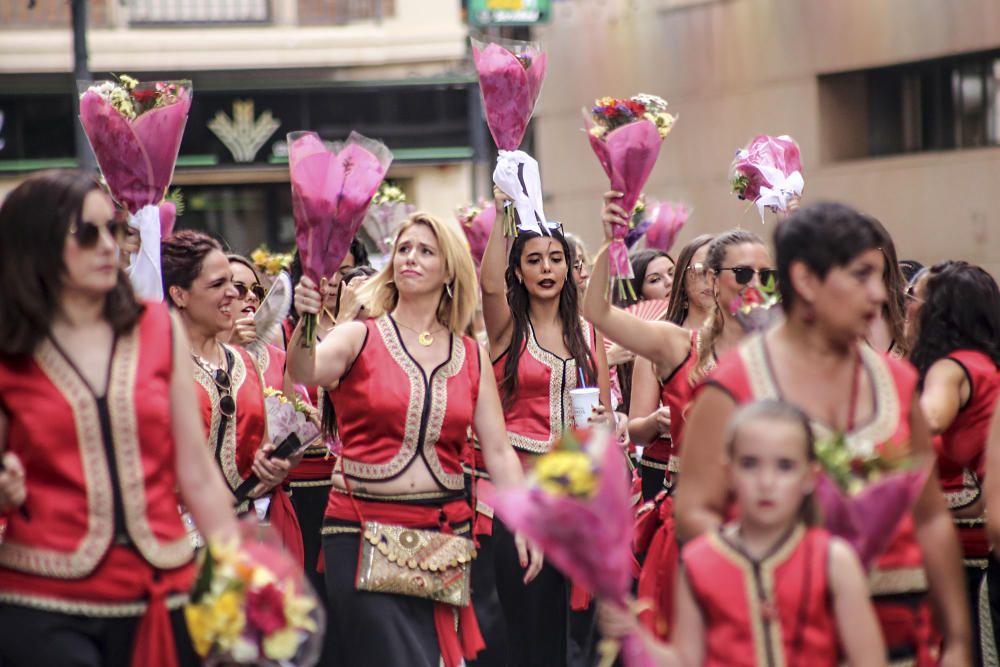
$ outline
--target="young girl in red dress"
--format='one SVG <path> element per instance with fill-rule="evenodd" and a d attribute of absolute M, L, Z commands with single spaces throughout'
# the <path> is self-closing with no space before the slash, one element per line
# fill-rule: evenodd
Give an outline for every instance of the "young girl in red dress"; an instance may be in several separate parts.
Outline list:
<path fill-rule="evenodd" d="M 852 667 L 885 665 L 884 649 L 861 565 L 849 545 L 815 525 L 817 518 L 812 494 L 817 466 L 810 423 L 798 409 L 777 401 L 762 401 L 746 405 L 735 414 L 729 427 L 727 474 L 739 518 L 693 540 L 682 549 L 683 569 L 677 591 L 677 619 L 670 646 L 661 644 L 643 631 L 629 612 L 604 604 L 601 613 L 602 629 L 607 636 L 621 636 L 625 631 L 641 632 L 660 665 L 704 665 L 708 667 L 770 667 L 778 665 L 834 666 L 844 663 Z"/>

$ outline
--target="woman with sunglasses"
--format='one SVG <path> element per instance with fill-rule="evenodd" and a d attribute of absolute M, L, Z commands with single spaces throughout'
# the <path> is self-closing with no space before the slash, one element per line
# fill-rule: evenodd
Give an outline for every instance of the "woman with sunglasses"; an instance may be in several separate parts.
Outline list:
<path fill-rule="evenodd" d="M 271 344 L 261 345 L 253 345 L 257 339 L 257 325 L 255 317 L 267 291 L 260 282 L 256 267 L 247 259 L 239 255 L 231 254 L 227 256 L 233 275 L 233 286 L 238 294 L 231 307 L 235 314 L 234 325 L 227 342 L 245 348 L 250 354 L 263 378 L 265 387 L 283 392 L 291 391 L 291 384 L 285 382 L 285 351 Z"/>
<path fill-rule="evenodd" d="M 844 205 L 827 203 L 804 208 L 776 226 L 774 240 L 785 321 L 760 336 L 754 336 L 722 359 L 692 404 L 685 437 L 698 446 L 685 448 L 682 454 L 682 474 L 676 494 L 676 516 L 679 533 L 684 540 L 717 529 L 730 509 L 724 470 L 725 424 L 738 406 L 755 400 L 777 398 L 797 404 L 810 418 L 819 437 L 838 437 L 850 453 L 866 453 L 890 443 L 905 446 L 915 465 L 926 462 L 931 472 L 913 509 L 903 517 L 884 553 L 877 557 L 870 574 L 871 592 L 889 652 L 889 663 L 932 665 L 935 630 L 927 600 L 929 594 L 944 642 L 940 665 L 969 665 L 969 624 L 956 534 L 939 488 L 928 428 L 917 396 L 918 375 L 909 365 L 873 350 L 863 339 L 885 303 L 883 236 L 869 218 Z"/>
<path fill-rule="evenodd" d="M 222 540 L 236 534 L 235 520 L 226 509 L 226 490 L 202 444 L 204 436 L 190 388 L 192 371 L 184 331 L 161 303 L 138 303 L 118 262 L 118 246 L 124 230 L 115 219 L 111 202 L 92 177 L 72 170 L 33 174 L 8 194 L 0 210 L 0 452 L 0 507 L 7 525 L 0 549 L 0 662 L 9 667 L 38 665 L 98 667 L 161 663 L 170 656 L 183 666 L 202 664 L 191 644 L 181 608 L 195 576 L 191 546 L 176 506 L 183 501 L 206 536 Z"/>
<path fill-rule="evenodd" d="M 603 340 L 579 312 L 577 283 L 571 271 L 577 256 L 560 227 L 549 226 L 544 235 L 520 228 L 508 252 L 503 232 L 503 209 L 511 200 L 498 188 L 494 188 L 497 217 L 485 250 L 480 273 L 484 315 L 494 375 L 500 388 L 508 437 L 526 467 L 534 456 L 548 452 L 565 430 L 574 427 L 570 391 L 578 386 L 600 387 L 600 404 L 594 417 L 604 421 L 611 417 L 610 387 Z M 490 541 L 494 551 L 497 593 L 504 612 L 510 665 L 567 665 L 569 646 L 567 638 L 570 622 L 570 585 L 564 576 L 549 564 L 534 581 L 528 583 L 514 547 L 514 537 L 501 521 L 493 520 Z"/>
<path fill-rule="evenodd" d="M 644 501 L 650 501 L 664 488 L 669 489 L 671 468 L 677 472 L 676 455 L 672 466 L 672 441 L 670 437 L 670 413 L 662 398 L 664 386 L 655 372 L 651 361 L 644 357 L 637 357 L 634 363 L 630 385 L 629 419 L 628 426 L 630 439 L 644 445 L 639 463 L 642 496 Z M 680 251 L 674 276 L 680 280 L 672 285 L 665 319 L 690 331 L 700 328 L 707 316 L 714 298 L 708 283 L 705 260 L 712 235 L 699 235 Z"/>
<path fill-rule="evenodd" d="M 465 658 L 472 658 L 481 646 L 473 605 L 457 608 L 393 588 L 397 595 L 360 590 L 357 578 L 359 547 L 366 522 L 381 522 L 391 526 L 469 536 L 473 512 L 461 468 L 470 429 L 478 435 L 486 465 L 501 488 L 522 481 L 521 467 L 505 436 L 500 403 L 486 357 L 474 340 L 464 335 L 476 307 L 475 265 L 457 230 L 426 214 L 417 213 L 401 224 L 389 263 L 366 283 L 360 295 L 372 319 L 344 322 L 333 329 L 318 346 L 302 347 L 298 326 L 289 347 L 289 369 L 294 380 L 327 388 L 342 446 L 324 519 L 323 540 L 329 608 L 328 627 L 342 667 L 388 666 L 455 667 Z M 301 313 L 319 313 L 328 290 L 303 277 L 296 288 L 296 305 Z M 533 577 L 541 565 L 537 551 L 532 550 L 526 577 Z M 530 554 L 519 540 L 521 558 L 528 564 Z"/>
<path fill-rule="evenodd" d="M 1000 628 L 1000 620 L 990 608 L 991 590 L 983 584 L 988 566 L 995 569 L 990 578 L 996 579 L 1000 570 L 990 556 L 981 488 L 985 475 L 986 440 L 990 422 L 1000 394 L 1000 290 L 992 277 L 981 268 L 962 262 L 947 261 L 933 266 L 920 284 L 919 305 L 911 315 L 915 317 L 917 334 L 910 358 L 920 374 L 921 404 L 932 434 L 941 436 L 937 452 L 937 463 L 942 489 L 961 541 L 973 629 L 973 656 L 979 665 L 983 655 L 998 655 L 994 628 Z"/>
<path fill-rule="evenodd" d="M 250 355 L 241 347 L 221 343 L 220 338 L 229 334 L 233 327 L 238 292 L 234 286 L 232 268 L 219 243 L 205 234 L 191 230 L 182 230 L 163 240 L 161 251 L 164 290 L 185 327 L 190 347 L 189 355 L 194 364 L 197 391 L 204 427 L 208 433 L 207 444 L 229 487 L 234 493 L 253 473 L 261 480 L 246 498 L 236 503 L 236 513 L 244 513 L 250 510 L 252 500 L 264 496 L 284 480 L 290 465 L 287 460 L 266 458 L 275 447 L 268 441 L 262 378 Z"/>

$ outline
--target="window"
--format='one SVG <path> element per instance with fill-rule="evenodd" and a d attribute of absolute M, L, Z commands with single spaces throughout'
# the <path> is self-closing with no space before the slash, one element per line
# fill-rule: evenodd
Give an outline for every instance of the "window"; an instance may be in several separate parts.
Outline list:
<path fill-rule="evenodd" d="M 70 3 L 65 0 L 36 0 L 32 7 L 27 0 L 2 0 L 0 4 L 0 28 L 53 29 L 69 29 L 71 25 L 71 14 Z M 108 27 L 107 0 L 94 0 L 87 3 L 88 26 L 92 28 Z"/>
<path fill-rule="evenodd" d="M 929 151 L 980 147 L 1000 144 L 1000 52 L 996 51 L 820 77 L 821 124 L 825 157 L 833 160 Z"/>
<path fill-rule="evenodd" d="M 370 20 L 379 21 L 394 14 L 395 6 L 395 0 L 298 0 L 298 22 L 302 25 L 340 25 L 360 21 Z"/>
<path fill-rule="evenodd" d="M 266 22 L 270 20 L 269 0 L 128 0 L 130 24 L 168 24 L 245 23 Z"/>

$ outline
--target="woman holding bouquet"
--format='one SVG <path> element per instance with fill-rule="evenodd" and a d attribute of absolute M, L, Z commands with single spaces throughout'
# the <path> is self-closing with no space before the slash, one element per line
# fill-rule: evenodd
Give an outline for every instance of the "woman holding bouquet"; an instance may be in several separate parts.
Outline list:
<path fill-rule="evenodd" d="M 288 460 L 266 458 L 273 446 L 267 439 L 267 427 L 261 374 L 245 349 L 220 342 L 221 337 L 228 336 L 233 327 L 239 292 L 233 284 L 233 270 L 219 243 L 207 235 L 191 230 L 182 230 L 163 240 L 161 251 L 164 291 L 185 326 L 190 346 L 189 355 L 194 364 L 197 393 L 208 445 L 232 492 L 254 473 L 261 482 L 250 493 L 250 499 L 262 497 L 284 480 L 289 468 Z M 236 505 L 237 513 L 249 511 L 251 502 L 245 498 Z"/>
<path fill-rule="evenodd" d="M 255 318 L 257 311 L 267 292 L 261 282 L 256 268 L 251 261 L 239 255 L 231 254 L 227 256 L 233 275 L 233 285 L 238 293 L 230 308 L 234 313 L 234 324 L 227 343 L 245 348 L 249 352 L 264 380 L 264 386 L 282 392 L 291 387 L 285 383 L 285 351 L 271 344 L 255 345 L 257 338 L 257 325 Z"/>
<path fill-rule="evenodd" d="M 118 263 L 116 241 L 124 233 L 109 200 L 92 177 L 71 170 L 34 174 L 9 194 L 0 210 L 0 446 L 4 452 L 0 474 L 0 508 L 7 521 L 0 554 L 0 659 L 5 666 L 103 666 L 201 664 L 189 640 L 181 608 L 194 577 L 191 545 L 176 508 L 181 501 L 188 507 L 204 536 L 222 539 L 237 533 L 224 486 L 203 446 L 204 436 L 190 385 L 192 369 L 184 330 L 161 303 L 138 303 Z"/>
<path fill-rule="evenodd" d="M 397 592 L 393 596 L 375 592 L 361 579 L 356 579 L 362 529 L 373 536 L 371 522 L 418 531 L 411 534 L 468 536 L 473 512 L 465 492 L 461 465 L 470 428 L 477 434 L 487 469 L 499 487 L 517 484 L 523 479 L 519 464 L 505 437 L 500 403 L 486 357 L 472 338 L 463 335 L 476 307 L 475 269 L 461 239 L 448 226 L 425 214 L 416 214 L 401 225 L 389 264 L 365 285 L 361 297 L 373 319 L 346 322 L 333 329 L 318 346 L 304 347 L 300 344 L 301 326 L 296 329 L 289 351 L 289 370 L 294 380 L 328 389 L 343 449 L 333 479 L 323 532 L 329 609 L 328 629 L 340 654 L 337 664 L 348 667 L 372 665 L 434 667 L 441 663 L 454 667 L 482 647 L 472 607 L 433 602 L 395 578 L 380 590 Z M 327 295 L 305 276 L 296 288 L 296 305 L 300 313 L 318 313 Z M 518 539 L 518 550 L 530 581 L 541 567 L 540 554 Z"/>
<path fill-rule="evenodd" d="M 864 337 L 885 303 L 883 238 L 871 221 L 845 205 L 819 204 L 799 211 L 775 228 L 779 286 L 786 318 L 779 326 L 751 339 L 724 357 L 692 405 L 685 437 L 699 446 L 684 449 L 675 509 L 680 533 L 685 540 L 717 529 L 729 511 L 725 477 L 720 463 L 725 457 L 725 424 L 738 405 L 763 398 L 783 398 L 797 404 L 810 418 L 819 437 L 835 438 L 855 456 L 878 457 L 876 463 L 889 464 L 880 452 L 901 449 L 916 468 L 932 455 L 930 436 L 916 393 L 918 376 L 909 365 L 881 355 L 864 343 Z M 944 642 L 940 665 L 969 665 L 969 626 L 956 534 L 940 492 L 936 473 L 932 466 L 911 512 L 904 513 L 884 553 L 878 557 L 870 577 L 873 600 L 892 662 L 935 665 L 932 646 L 936 636 L 926 598 L 929 591 Z"/>
<path fill-rule="evenodd" d="M 520 228 L 508 255 L 503 234 L 503 209 L 509 198 L 495 187 L 496 220 L 485 251 L 480 274 L 485 319 L 494 373 L 502 395 L 507 434 L 525 465 L 533 456 L 547 452 L 565 430 L 573 428 L 570 390 L 582 385 L 601 388 L 596 417 L 605 420 L 610 413 L 610 389 L 603 340 L 579 314 L 577 285 L 570 272 L 576 256 L 560 228 L 547 227 L 548 236 Z M 495 552 L 497 589 L 505 618 L 511 666 L 568 664 L 569 587 L 564 575 L 548 565 L 534 582 L 527 584 L 523 572 L 524 562 L 518 563 L 511 533 L 500 521 L 494 521 L 492 542 Z"/>
<path fill-rule="evenodd" d="M 981 268 L 962 262 L 943 262 L 930 268 L 925 279 L 918 282 L 913 298 L 918 307 L 910 313 L 916 320 L 917 339 L 910 356 L 921 376 L 921 404 L 932 434 L 940 436 L 937 460 L 942 489 L 961 541 L 974 632 L 973 651 L 977 664 L 981 662 L 980 655 L 996 655 L 995 629 L 1000 627 L 1000 619 L 989 606 L 990 592 L 985 580 L 987 568 L 998 569 L 990 556 L 981 486 L 985 476 L 986 440 L 990 422 L 1000 394 L 1000 290 L 992 277 Z M 1000 571 L 995 571 L 989 578 L 995 579 Z"/>

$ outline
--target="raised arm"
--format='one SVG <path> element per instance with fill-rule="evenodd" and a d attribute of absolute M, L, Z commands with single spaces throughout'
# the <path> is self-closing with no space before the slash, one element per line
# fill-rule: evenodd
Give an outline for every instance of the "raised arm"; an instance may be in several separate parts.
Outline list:
<path fill-rule="evenodd" d="M 669 431 L 670 417 L 668 409 L 660 406 L 660 396 L 661 388 L 650 361 L 642 357 L 637 357 L 633 367 L 628 428 L 630 437 L 634 441 L 647 445 L 658 437 Z"/>
<path fill-rule="evenodd" d="M 951 359 L 945 358 L 937 361 L 929 368 L 925 378 L 920 400 L 920 405 L 927 420 L 928 427 L 933 435 L 940 434 L 949 428 L 963 406 L 963 399 L 967 402 L 970 391 L 968 377 L 961 365 Z"/>
<path fill-rule="evenodd" d="M 512 318 L 506 295 L 505 273 L 506 269 L 508 248 L 503 232 L 503 211 L 505 202 L 509 202 L 510 198 L 494 185 L 494 201 L 496 208 L 496 217 L 484 253 L 480 270 L 480 283 L 482 295 L 484 321 L 490 344 L 489 349 L 498 352 L 502 352 L 511 329 Z"/>
<path fill-rule="evenodd" d="M 172 430 L 175 444 L 175 468 L 180 494 L 184 504 L 191 513 L 198 529 L 208 539 L 223 539 L 236 534 L 237 528 L 232 508 L 233 497 L 224 481 L 220 470 L 211 457 L 196 397 L 193 364 L 188 351 L 189 347 L 184 329 L 174 313 L 172 317 L 173 343 L 173 364 L 170 389 Z"/>
<path fill-rule="evenodd" d="M 840 539 L 833 538 L 829 546 L 828 580 L 839 639 L 849 667 L 884 667 L 886 663 L 886 651 L 878 620 L 871 602 L 866 575 L 852 548 Z"/>
<path fill-rule="evenodd" d="M 363 346 L 367 332 L 366 326 L 361 322 L 351 321 L 337 326 L 319 343 L 305 347 L 301 344 L 303 317 L 296 327 L 289 342 L 286 359 L 287 371 L 293 381 L 309 386 L 332 387 L 338 382 L 357 357 Z M 318 288 L 308 277 L 304 276 L 295 290 L 295 307 L 301 315 L 318 313 L 327 287 L 324 280 Z"/>
<path fill-rule="evenodd" d="M 612 306 L 608 298 L 609 273 L 608 258 L 608 245 L 611 239 L 611 227 L 613 223 L 628 224 L 627 213 L 614 201 L 620 198 L 620 193 L 610 192 L 605 194 L 605 204 L 603 215 L 606 242 L 597 254 L 583 302 L 584 317 L 595 325 L 607 338 L 632 351 L 651 360 L 656 366 L 659 373 L 668 373 L 682 363 L 690 348 L 690 335 L 688 331 L 672 323 L 663 321 L 647 322 L 621 309 Z"/>

